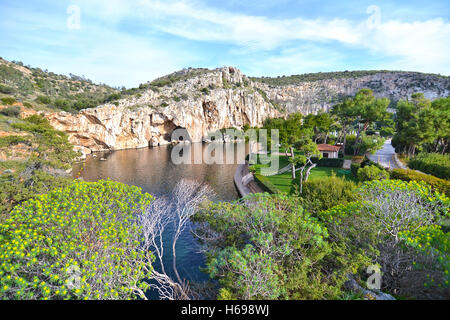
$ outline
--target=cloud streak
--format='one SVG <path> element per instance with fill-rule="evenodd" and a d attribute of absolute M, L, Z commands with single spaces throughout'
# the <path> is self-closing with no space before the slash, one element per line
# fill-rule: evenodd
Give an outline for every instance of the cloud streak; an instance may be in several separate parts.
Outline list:
<path fill-rule="evenodd" d="M 328 19 L 304 19 L 300 17 L 291 19 L 277 19 L 261 16 L 254 16 L 229 12 L 205 6 L 203 3 L 183 0 L 169 1 L 140 0 L 131 7 L 126 1 L 118 0 L 109 1 L 89 2 L 91 6 L 97 6 L 96 12 L 103 12 L 103 18 L 117 20 L 133 18 L 145 20 L 149 29 L 154 29 L 186 39 L 196 41 L 225 43 L 243 47 L 250 47 L 256 50 L 274 50 L 292 42 L 311 41 L 318 43 L 326 43 L 335 42 L 351 48 L 366 49 L 373 53 L 392 56 L 399 66 L 422 71 L 450 73 L 450 23 L 442 18 L 409 22 L 393 20 L 383 21 L 382 10 L 380 14 L 381 21 L 375 25 L 369 20 L 377 17 L 367 15 L 367 20 L 353 21 L 337 17 Z M 102 8 L 108 8 L 105 12 Z M 372 14 L 378 13 L 372 10 Z"/>
<path fill-rule="evenodd" d="M 0 26 L 3 30 L 0 51 L 14 59 L 22 59 L 27 63 L 44 67 L 56 72 L 85 74 L 94 80 L 116 85 L 136 86 L 140 83 L 187 66 L 214 67 L 225 65 L 235 65 L 251 75 L 264 75 L 268 76 L 308 72 L 365 69 L 392 69 L 450 74 L 450 24 L 447 16 L 426 18 L 424 14 L 408 20 L 407 15 L 401 20 L 389 15 L 390 19 L 384 19 L 382 6 L 379 19 L 373 15 L 379 12 L 376 6 L 366 14 L 366 8 L 361 6 L 360 15 L 345 16 L 345 10 L 334 10 L 340 14 L 316 17 L 313 13 L 306 16 L 292 12 L 287 15 L 270 13 L 281 6 L 270 5 L 270 0 L 264 0 L 267 10 L 259 15 L 220 9 L 210 1 L 194 0 L 139 0 L 135 1 L 115 0 L 75 0 L 70 3 L 79 6 L 81 10 L 81 30 L 69 30 L 66 26 L 68 4 L 43 0 L 43 5 L 33 0 L 28 3 L 5 0 L 0 6 Z M 284 0 L 283 11 L 289 6 L 288 0 Z M 258 13 L 264 7 L 260 3 Z"/>

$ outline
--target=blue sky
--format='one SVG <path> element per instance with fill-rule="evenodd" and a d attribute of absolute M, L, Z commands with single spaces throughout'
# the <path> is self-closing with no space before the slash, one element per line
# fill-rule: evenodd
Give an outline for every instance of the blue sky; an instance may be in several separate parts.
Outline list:
<path fill-rule="evenodd" d="M 64 1 L 28 0 L 0 0 L 0 56 L 9 60 L 16 60 L 58 73 L 84 75 L 94 81 L 116 86 L 132 87 L 185 67 L 201 67 L 214 68 L 229 65 L 236 66 L 249 76 L 273 76 L 315 72 L 380 69 L 428 72 L 450 75 L 450 8 L 445 1 L 327 1 L 260 0 L 256 1 L 220 0 L 136 0 L 78 0 Z"/>

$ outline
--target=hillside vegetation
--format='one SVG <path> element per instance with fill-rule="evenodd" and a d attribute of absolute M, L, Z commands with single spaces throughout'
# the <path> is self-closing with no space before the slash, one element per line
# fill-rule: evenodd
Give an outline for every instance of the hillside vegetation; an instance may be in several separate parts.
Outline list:
<path fill-rule="evenodd" d="M 274 77 L 246 77 L 242 75 L 243 81 L 239 83 L 230 83 L 226 81 L 216 81 L 214 75 L 220 73 L 224 68 L 213 69 L 201 68 L 186 68 L 142 84 L 135 88 L 115 88 L 102 84 L 96 84 L 83 76 L 72 75 L 60 75 L 43 69 L 26 66 L 21 62 L 10 62 L 0 58 L 0 98 L 11 98 L 27 104 L 26 106 L 35 109 L 63 110 L 73 112 L 109 103 L 118 105 L 121 100 L 133 101 L 138 100 L 148 92 L 153 92 L 159 99 L 148 99 L 138 105 L 147 105 L 154 108 L 160 106 L 166 107 L 173 103 L 183 101 L 204 99 L 214 93 L 217 89 L 233 90 L 233 95 L 243 91 L 250 96 L 256 91 L 274 108 L 283 113 L 301 112 L 305 114 L 325 111 L 363 88 L 369 88 L 379 96 L 389 97 L 393 103 L 399 100 L 407 98 L 414 92 L 423 92 L 431 99 L 447 96 L 450 91 L 450 79 L 446 76 L 414 72 L 379 70 L 331 72 L 324 72 Z M 286 91 L 285 86 L 297 86 L 294 91 Z M 238 69 L 230 67 L 240 73 Z"/>
<path fill-rule="evenodd" d="M 25 66 L 22 62 L 10 62 L 0 58 L 0 97 L 7 96 L 21 102 L 25 102 L 35 107 L 41 107 L 45 106 L 54 109 L 69 111 L 75 111 L 87 108 L 91 108 L 103 103 L 112 95 L 118 92 L 117 89 L 101 84 L 95 84 L 90 80 L 84 77 L 71 74 L 69 76 L 61 75 L 38 68 L 33 68 L 29 66 Z"/>
<path fill-rule="evenodd" d="M 324 80 L 341 79 L 359 78 L 379 74 L 401 74 L 405 75 L 409 74 L 412 76 L 423 76 L 438 77 L 448 79 L 448 77 L 440 75 L 434 74 L 428 74 L 416 72 L 399 71 L 379 70 L 360 70 L 356 71 L 327 72 L 309 73 L 296 75 L 286 76 L 285 75 L 276 77 L 249 77 L 253 81 L 264 83 L 273 86 L 281 86 L 294 85 L 299 84 L 303 82 L 312 82 Z"/>
<path fill-rule="evenodd" d="M 381 147 L 385 137 L 397 134 L 398 147 L 421 151 L 441 152 L 445 155 L 419 153 L 414 161 L 420 161 L 434 172 L 448 162 L 449 126 L 434 126 L 445 117 L 449 98 L 437 99 L 433 104 L 422 95 L 413 95 L 413 100 L 400 101 L 397 116 L 388 112 L 389 98 L 376 96 L 373 90 L 365 88 L 332 107 L 332 111 L 306 114 L 291 112 L 290 116 L 265 120 L 265 130 L 279 130 L 279 147 L 273 151 L 285 154 L 280 160 L 281 166 L 292 166 L 279 180 L 289 177 L 290 185 L 287 193 L 250 195 L 236 202 L 208 202 L 215 195 L 209 186 L 188 180 L 180 180 L 169 197 L 154 198 L 139 188 L 112 181 L 86 182 L 71 179 L 67 171 L 78 156 L 68 139 L 68 134 L 54 129 L 48 120 L 31 109 L 76 110 L 106 102 L 133 108 L 172 108 L 183 112 L 198 103 L 212 123 L 220 116 L 213 103 L 238 97 L 239 102 L 251 96 L 256 103 L 244 105 L 251 111 L 269 104 L 278 93 L 262 90 L 236 69 L 189 69 L 163 77 L 134 89 L 120 91 L 106 86 L 98 86 L 83 78 L 61 76 L 1 60 L 0 135 L 0 299 L 148 299 L 156 293 L 160 299 L 369 299 L 379 299 L 379 292 L 368 286 L 372 269 L 383 277 L 379 290 L 401 299 L 449 299 L 449 281 L 450 199 L 440 192 L 448 193 L 448 181 L 413 172 L 389 172 L 363 156 Z M 176 250 L 177 241 L 189 222 L 199 223 L 194 232 L 205 254 L 204 270 L 213 281 L 190 285 L 189 279 L 182 279 L 177 271 Z M 327 158 L 319 150 L 318 144 L 342 144 L 341 157 L 337 159 Z M 163 254 L 165 247 L 172 247 L 171 268 L 164 267 Z M 355 160 L 350 170 L 340 170 L 345 159 Z M 79 274 L 79 286 L 72 286 L 73 271 Z M 170 237 L 162 236 L 166 230 L 174 231 Z M 114 112 L 107 105 L 106 118 Z M 232 111 L 230 119 L 239 112 Z M 349 279 L 356 284 L 349 287 Z M 134 118 L 137 113 L 128 112 Z"/>

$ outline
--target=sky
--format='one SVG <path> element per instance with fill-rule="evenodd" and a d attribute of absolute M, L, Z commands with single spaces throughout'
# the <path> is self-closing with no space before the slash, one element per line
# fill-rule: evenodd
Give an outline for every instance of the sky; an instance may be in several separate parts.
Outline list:
<path fill-rule="evenodd" d="M 221 0 L 57 0 L 0 0 L 0 57 L 58 73 L 83 75 L 95 82 L 130 88 L 183 68 L 194 67 L 215 68 L 225 66 L 236 66 L 248 76 L 276 76 L 318 72 L 354 70 L 404 70 L 450 75 L 450 5 L 444 1 L 419 1 L 415 0 L 377 1 L 354 0 L 349 1 L 323 0 L 319 1 L 261 0 L 255 1 Z"/>

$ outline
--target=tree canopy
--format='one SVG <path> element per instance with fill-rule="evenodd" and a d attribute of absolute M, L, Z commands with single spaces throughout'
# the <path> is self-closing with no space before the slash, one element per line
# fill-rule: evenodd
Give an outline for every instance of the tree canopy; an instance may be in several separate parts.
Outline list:
<path fill-rule="evenodd" d="M 448 146 L 450 142 L 450 98 L 442 98 L 432 102 L 424 97 L 422 93 L 413 94 L 410 100 L 401 100 L 397 105 L 396 124 L 396 133 L 393 139 L 393 145 L 399 153 L 407 153 L 410 157 L 415 155 L 417 151 L 436 152 L 444 153 L 448 150 Z"/>

